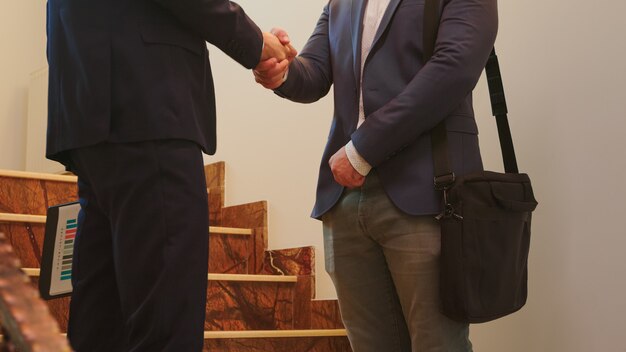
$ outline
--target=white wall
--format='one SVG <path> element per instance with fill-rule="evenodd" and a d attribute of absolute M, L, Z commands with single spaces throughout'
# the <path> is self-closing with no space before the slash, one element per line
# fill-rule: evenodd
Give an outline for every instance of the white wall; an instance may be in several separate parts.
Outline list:
<path fill-rule="evenodd" d="M 626 233 L 622 221 L 626 208 L 622 202 L 626 189 L 622 180 L 626 167 L 624 132 L 626 128 L 626 71 L 622 62 L 626 54 L 626 25 L 621 17 L 626 11 L 626 5 L 617 1 L 556 0 L 547 2 L 519 1 L 500 2 L 501 22 L 498 45 L 508 98 L 511 124 L 521 169 L 531 174 L 540 206 L 535 214 L 530 262 L 530 292 L 528 304 L 521 312 L 495 322 L 472 327 L 472 335 L 477 352 L 625 352 L 626 344 L 622 336 L 626 328 L 626 262 L 622 253 L 626 247 Z M 211 53 L 218 94 L 218 153 L 206 161 L 227 160 L 227 203 L 234 204 L 264 199 L 270 203 L 270 247 L 277 248 L 310 245 L 318 246 L 318 297 L 334 296 L 331 282 L 323 275 L 321 225 L 308 217 L 313 200 L 318 165 L 332 115 L 332 102 L 329 98 L 312 105 L 299 105 L 285 101 L 253 84 L 251 74 L 214 49 Z M 0 19 L 2 42 L 0 96 L 0 167 L 20 168 L 22 164 L 26 85 L 28 74 L 43 65 L 43 0 L 8 1 Z M 300 49 L 312 30 L 325 0 L 239 0 L 252 16 L 265 30 L 276 24 L 289 29 L 293 41 Z M 502 169 L 494 123 L 491 119 L 485 85 L 482 81 L 477 89 L 476 100 L 484 159 L 488 169 Z"/>
<path fill-rule="evenodd" d="M 626 132 L 626 73 L 623 62 L 626 52 L 626 25 L 622 18 L 626 8 L 623 2 L 570 0 L 539 2 L 517 1 L 500 3 L 501 24 L 498 42 L 508 96 L 511 124 L 516 143 L 520 167 L 531 175 L 540 204 L 534 218 L 530 265 L 530 291 L 528 306 L 517 315 L 473 329 L 479 351 L 516 351 L 621 352 L 626 351 L 623 335 L 626 330 L 626 260 L 623 254 L 626 247 L 626 229 L 623 222 L 626 207 L 622 200 L 626 194 L 626 187 L 621 180 L 626 170 L 624 130 Z M 493 121 L 485 117 L 481 121 L 483 150 L 488 168 L 500 166 Z M 486 104 L 480 104 L 480 111 L 487 111 Z"/>
<path fill-rule="evenodd" d="M 25 164 L 25 143 L 29 74 L 46 65 L 45 46 L 45 28 L 46 0 L 13 0 L 3 1 L 0 15 L 0 169 L 23 169 Z"/>

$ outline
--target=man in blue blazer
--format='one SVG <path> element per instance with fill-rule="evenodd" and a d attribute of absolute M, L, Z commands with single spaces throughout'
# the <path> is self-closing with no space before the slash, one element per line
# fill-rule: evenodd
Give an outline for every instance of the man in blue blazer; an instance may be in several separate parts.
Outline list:
<path fill-rule="evenodd" d="M 343 319 L 354 351 L 471 351 L 467 325 L 451 321 L 439 313 L 438 284 L 438 261 L 440 246 L 440 228 L 433 216 L 441 211 L 441 196 L 433 187 L 433 163 L 429 131 L 442 120 L 446 120 L 452 165 L 458 175 L 482 169 L 471 95 L 495 41 L 497 29 L 497 0 L 443 0 L 440 7 L 441 21 L 433 58 L 427 62 L 423 61 L 423 34 L 424 0 L 329 0 L 312 35 L 298 57 L 292 63 L 269 61 L 262 63 L 255 72 L 256 81 L 283 97 L 300 103 L 311 103 L 325 96 L 334 84 L 334 113 L 329 138 L 321 161 L 316 202 L 311 216 L 323 220 L 326 267 L 336 287 Z"/>
<path fill-rule="evenodd" d="M 208 210 L 202 151 L 211 154 L 215 151 L 215 108 L 214 89 L 205 41 L 209 41 L 249 70 L 270 56 L 280 60 L 296 55 L 273 35 L 261 31 L 239 6 L 226 0 L 48 0 L 47 18 L 49 78 L 49 107 L 47 156 L 63 163 L 78 176 L 79 197 L 81 205 L 72 272 L 73 293 L 71 302 L 68 335 L 73 348 L 80 352 L 102 351 L 111 352 L 200 351 L 203 345 L 208 259 Z"/>

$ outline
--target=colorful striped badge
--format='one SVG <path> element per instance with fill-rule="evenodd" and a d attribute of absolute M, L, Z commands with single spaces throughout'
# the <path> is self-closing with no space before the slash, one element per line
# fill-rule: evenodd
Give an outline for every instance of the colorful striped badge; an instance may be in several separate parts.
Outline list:
<path fill-rule="evenodd" d="M 78 227 L 78 214 L 80 210 L 80 203 L 71 203 L 48 208 L 48 211 L 41 270 L 39 285 L 40 285 L 40 292 L 44 298 L 49 299 L 67 295 L 72 292 L 72 283 L 71 285 L 73 253 Z"/>

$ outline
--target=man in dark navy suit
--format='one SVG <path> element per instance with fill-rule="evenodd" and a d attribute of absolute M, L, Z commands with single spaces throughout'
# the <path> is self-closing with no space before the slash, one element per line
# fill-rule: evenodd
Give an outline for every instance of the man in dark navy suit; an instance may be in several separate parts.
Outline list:
<path fill-rule="evenodd" d="M 211 154 L 215 151 L 215 113 L 214 88 L 205 40 L 210 42 L 248 69 L 254 68 L 260 61 L 275 58 L 276 62 L 294 57 L 295 53 L 284 37 L 282 43 L 273 35 L 262 32 L 237 4 L 224 0 L 49 0 L 47 23 L 49 72 L 49 106 L 47 156 L 63 163 L 77 175 L 81 208 L 75 248 L 72 283 L 73 287 L 68 333 L 73 348 L 80 352 L 102 351 L 171 352 L 201 351 L 203 345 L 208 259 L 208 210 L 202 151 Z"/>
<path fill-rule="evenodd" d="M 333 84 L 335 109 L 331 129 L 321 165 L 313 217 L 323 220 L 326 268 L 336 287 L 343 320 L 354 352 L 440 352 L 471 352 L 468 325 L 449 320 L 439 312 L 438 286 L 440 243 L 440 227 L 434 216 L 441 212 L 441 195 L 434 190 L 434 177 L 430 130 L 445 119 L 453 171 L 460 175 L 482 169 L 471 95 L 493 47 L 497 30 L 497 0 L 442 0 L 438 9 L 441 20 L 433 57 L 426 63 L 423 59 L 424 0 L 329 0 L 313 33 L 299 56 L 293 62 L 263 62 L 255 71 L 256 81 L 283 97 L 297 102 L 310 103 L 326 95 Z"/>

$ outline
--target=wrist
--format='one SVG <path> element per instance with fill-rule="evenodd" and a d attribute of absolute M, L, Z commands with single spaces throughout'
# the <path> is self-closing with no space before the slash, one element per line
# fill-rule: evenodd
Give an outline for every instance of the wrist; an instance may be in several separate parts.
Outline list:
<path fill-rule="evenodd" d="M 345 147 L 346 154 L 349 161 L 352 166 L 358 173 L 364 177 L 368 175 L 372 168 L 372 167 L 358 152 L 350 140 Z"/>

